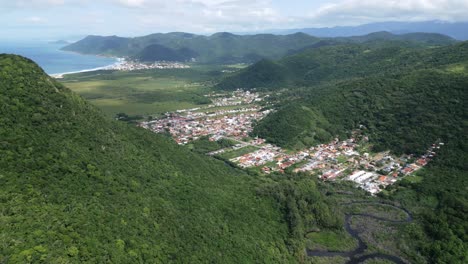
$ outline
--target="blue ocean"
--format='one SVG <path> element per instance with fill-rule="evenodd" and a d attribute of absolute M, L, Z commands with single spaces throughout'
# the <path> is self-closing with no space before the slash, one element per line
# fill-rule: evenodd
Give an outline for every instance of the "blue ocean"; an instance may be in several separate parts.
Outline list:
<path fill-rule="evenodd" d="M 0 43 L 0 53 L 8 53 L 21 55 L 30 59 L 31 59 L 41 66 L 48 74 L 55 74 L 75 72 L 99 68 L 111 65 L 117 62 L 117 59 L 88 55 L 83 55 L 59 50 L 65 45 L 47 43 L 49 42 L 33 42 L 29 43 L 25 42 L 19 42 L 17 43 Z"/>

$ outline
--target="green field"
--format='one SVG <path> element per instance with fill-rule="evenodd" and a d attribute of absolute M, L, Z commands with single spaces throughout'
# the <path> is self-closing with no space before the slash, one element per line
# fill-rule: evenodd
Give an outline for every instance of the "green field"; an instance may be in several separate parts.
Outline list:
<path fill-rule="evenodd" d="M 254 107 L 256 106 L 253 104 L 246 104 L 244 105 L 225 106 L 217 106 L 205 109 L 201 109 L 194 111 L 197 112 L 211 112 L 222 111 L 237 110 L 245 108 L 249 108 Z"/>
<path fill-rule="evenodd" d="M 199 67 L 196 66 L 191 69 L 152 70 L 128 72 L 108 71 L 102 71 L 69 75 L 60 80 L 63 84 L 75 92 L 79 94 L 100 108 L 107 115 L 112 117 L 119 113 L 125 113 L 129 115 L 156 116 L 165 112 L 197 107 L 211 102 L 204 95 L 211 91 L 211 81 L 214 77 L 213 68 Z"/>
<path fill-rule="evenodd" d="M 259 149 L 258 148 L 253 146 L 248 146 L 240 149 L 227 152 L 223 153 L 219 155 L 220 157 L 227 160 L 241 156 L 255 151 Z"/>

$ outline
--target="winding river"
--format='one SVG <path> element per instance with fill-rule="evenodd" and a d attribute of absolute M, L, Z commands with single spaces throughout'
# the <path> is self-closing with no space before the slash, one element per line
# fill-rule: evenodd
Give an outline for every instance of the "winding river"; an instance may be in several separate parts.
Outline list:
<path fill-rule="evenodd" d="M 367 260 L 372 259 L 383 259 L 399 264 L 405 264 L 406 262 L 399 257 L 382 253 L 373 253 L 369 254 L 361 255 L 367 250 L 368 246 L 359 235 L 359 232 L 351 227 L 351 218 L 354 216 L 365 217 L 387 222 L 392 223 L 410 223 L 413 219 L 412 214 L 404 208 L 382 202 L 360 201 L 354 201 L 356 202 L 345 203 L 344 205 L 361 204 L 378 204 L 376 205 L 391 207 L 403 211 L 407 215 L 406 219 L 402 220 L 394 220 L 363 213 L 355 214 L 345 214 L 345 230 L 354 238 L 358 241 L 358 247 L 352 251 L 342 252 L 311 250 L 307 249 L 307 255 L 313 257 L 311 256 L 322 257 L 335 257 L 337 256 L 350 258 L 347 264 L 354 264 L 361 263 Z"/>

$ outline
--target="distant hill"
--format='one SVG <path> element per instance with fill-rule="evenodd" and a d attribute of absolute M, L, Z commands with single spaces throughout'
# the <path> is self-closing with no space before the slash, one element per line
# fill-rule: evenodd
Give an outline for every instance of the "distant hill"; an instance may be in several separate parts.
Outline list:
<path fill-rule="evenodd" d="M 178 33 L 156 34 L 134 38 L 125 38 L 114 36 L 107 37 L 97 36 L 89 36 L 84 39 L 63 48 L 63 50 L 72 51 L 87 54 L 96 54 L 139 58 L 145 60 L 157 59 L 163 57 L 175 58 L 181 60 L 194 56 L 197 61 L 204 63 L 224 63 L 255 62 L 263 58 L 277 59 L 285 55 L 291 51 L 300 49 L 319 41 L 319 39 L 302 33 L 280 36 L 268 34 L 242 36 L 223 32 L 208 36 L 197 35 L 186 33 Z"/>
<path fill-rule="evenodd" d="M 177 50 L 171 49 L 161 45 L 157 44 L 153 44 L 146 47 L 140 52 L 131 58 L 144 62 L 165 61 L 188 61 L 199 56 L 196 52 L 188 48 L 182 48 Z"/>
<path fill-rule="evenodd" d="M 55 41 L 51 41 L 48 43 L 52 44 L 63 45 L 67 45 L 71 44 L 70 42 L 63 40 L 57 40 Z"/>
<path fill-rule="evenodd" d="M 77 42 L 71 44 L 62 48 L 62 50 L 68 51 L 72 51 L 81 53 L 86 54 L 109 55 L 117 55 L 127 49 L 128 41 L 129 39 L 115 36 L 104 37 L 100 36 L 87 36 L 87 37 Z"/>
<path fill-rule="evenodd" d="M 241 70 L 239 74 L 236 74 L 232 77 L 224 79 L 221 83 L 216 86 L 222 89 L 252 88 L 261 87 L 277 87 L 283 85 L 285 85 L 288 80 L 288 74 L 289 69 L 282 65 L 273 61 L 264 59 L 254 64 L 247 69 L 249 70 Z"/>
<path fill-rule="evenodd" d="M 461 22 L 455 23 L 440 21 L 427 21 L 423 22 L 385 22 L 373 23 L 356 26 L 342 26 L 327 28 L 309 28 L 271 31 L 272 33 L 281 34 L 290 34 L 298 32 L 302 32 L 319 37 L 344 37 L 364 35 L 375 32 L 386 31 L 396 34 L 414 33 L 418 32 L 429 33 L 436 33 L 446 35 L 459 40 L 468 40 L 468 22 Z"/>
<path fill-rule="evenodd" d="M 362 43 L 372 41 L 405 41 L 417 44 L 432 45 L 438 46 L 445 45 L 453 44 L 455 41 L 455 39 L 445 35 L 434 33 L 409 33 L 400 35 L 391 33 L 386 31 L 380 31 L 361 36 L 342 37 L 340 38 L 338 37 L 334 39 L 345 42 Z"/>
<path fill-rule="evenodd" d="M 410 45 L 404 45 L 400 42 L 385 41 L 381 42 L 372 41 L 361 44 L 349 44 L 337 43 L 309 49 L 274 62 L 272 61 L 267 64 L 260 62 L 242 70 L 223 80 L 216 86 L 221 89 L 254 88 L 268 87 L 268 89 L 281 88 L 285 86 L 291 87 L 316 85 L 325 82 L 382 74 L 387 73 L 401 73 L 409 70 L 429 68 L 461 61 L 468 60 L 467 42 L 436 48 L 423 48 Z"/>
<path fill-rule="evenodd" d="M 18 56 L 2 54 L 0 58 L 0 180 L 1 240 L 3 244 L 0 256 L 0 262 L 5 263 L 209 263 L 298 263 L 298 258 L 290 251 L 292 230 L 299 227 L 302 231 L 293 239 L 303 239 L 305 231 L 321 222 L 330 224 L 331 212 L 322 213 L 318 211 L 327 209 L 313 183 L 309 184 L 304 200 L 298 203 L 307 215 L 317 211 L 317 216 L 307 216 L 314 221 L 301 222 L 293 195 L 283 195 L 275 200 L 267 195 L 258 195 L 258 183 L 268 183 L 264 178 L 257 179 L 211 158 L 194 153 L 161 135 L 106 118 L 93 106 L 48 76 L 32 61 Z M 276 203 L 282 198 L 288 197 L 288 207 Z M 292 204 L 296 211 L 285 215 Z M 288 227 L 288 221 L 295 221 L 293 226 Z"/>

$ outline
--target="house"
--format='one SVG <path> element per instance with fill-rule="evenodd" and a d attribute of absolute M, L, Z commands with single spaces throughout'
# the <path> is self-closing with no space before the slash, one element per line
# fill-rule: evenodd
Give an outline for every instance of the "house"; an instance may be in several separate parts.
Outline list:
<path fill-rule="evenodd" d="M 413 172 L 413 169 L 409 167 L 407 167 L 403 169 L 402 172 L 403 174 L 407 175 Z"/>
<path fill-rule="evenodd" d="M 420 159 L 416 161 L 417 164 L 421 166 L 423 166 L 427 165 L 427 160 L 425 159 Z"/>

